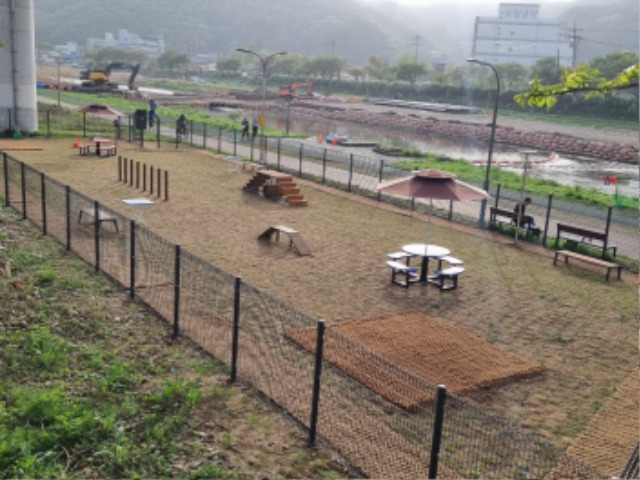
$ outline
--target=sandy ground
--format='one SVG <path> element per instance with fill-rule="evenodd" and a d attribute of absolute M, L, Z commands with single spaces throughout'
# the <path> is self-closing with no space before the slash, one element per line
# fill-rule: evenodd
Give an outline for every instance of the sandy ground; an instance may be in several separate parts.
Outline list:
<path fill-rule="evenodd" d="M 227 160 L 214 154 L 186 148 L 145 149 L 121 143 L 118 153 L 171 172 L 171 200 L 157 203 L 145 213 L 145 221 L 158 233 L 188 250 L 308 314 L 332 323 L 409 310 L 423 314 L 462 330 L 543 370 L 541 374 L 470 391 L 464 394 L 500 416 L 517 421 L 561 447 L 567 447 L 612 396 L 618 384 L 628 377 L 637 359 L 637 314 L 638 294 L 635 276 L 624 274 L 622 280 L 603 281 L 603 272 L 576 265 L 553 267 L 550 252 L 467 226 L 432 218 L 430 238 L 464 260 L 466 269 L 457 290 L 442 292 L 430 285 L 414 285 L 407 289 L 391 284 L 385 254 L 425 238 L 425 217 L 303 181 L 297 182 L 309 206 L 296 208 L 241 191 L 251 174 L 229 168 Z M 117 181 L 116 158 L 80 157 L 68 140 L 37 140 L 43 151 L 15 151 L 10 154 L 127 216 L 128 212 L 120 199 L 148 195 Z M 256 238 L 270 225 L 286 225 L 301 232 L 313 255 L 301 257 L 284 242 L 259 243 Z M 627 414 L 638 429 L 637 409 Z"/>

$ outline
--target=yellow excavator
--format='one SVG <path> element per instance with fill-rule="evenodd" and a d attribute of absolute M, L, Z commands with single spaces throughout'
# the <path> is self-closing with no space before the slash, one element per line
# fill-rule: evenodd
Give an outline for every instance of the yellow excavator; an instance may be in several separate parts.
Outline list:
<path fill-rule="evenodd" d="M 140 68 L 140 64 L 132 64 L 117 62 L 109 64 L 103 68 L 96 68 L 84 70 L 80 72 L 81 85 L 79 90 L 87 92 L 93 91 L 100 92 L 118 90 L 118 84 L 111 81 L 110 78 L 112 70 L 116 69 L 121 70 L 131 70 L 128 85 L 129 90 L 137 90 L 134 82 Z"/>

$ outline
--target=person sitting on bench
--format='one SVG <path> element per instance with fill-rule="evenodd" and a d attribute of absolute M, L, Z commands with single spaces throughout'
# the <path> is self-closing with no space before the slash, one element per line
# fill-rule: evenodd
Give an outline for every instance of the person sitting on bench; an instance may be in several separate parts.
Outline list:
<path fill-rule="evenodd" d="M 516 215 L 516 219 L 517 226 L 531 230 L 535 230 L 535 222 L 533 217 L 525 214 L 526 207 L 532 203 L 531 197 L 527 197 L 521 202 L 519 202 L 515 205 L 513 210 Z"/>

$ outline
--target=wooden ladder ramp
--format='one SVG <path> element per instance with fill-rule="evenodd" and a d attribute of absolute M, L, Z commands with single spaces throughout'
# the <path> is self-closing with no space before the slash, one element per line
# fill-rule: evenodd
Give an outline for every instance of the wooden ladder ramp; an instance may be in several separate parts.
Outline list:
<path fill-rule="evenodd" d="M 271 226 L 258 236 L 258 240 L 271 240 L 271 238 L 275 236 L 276 240 L 279 241 L 281 232 L 287 234 L 289 238 L 289 248 L 295 248 L 300 256 L 312 255 L 311 249 L 308 246 L 299 232 L 283 225 L 274 225 L 276 226 Z"/>

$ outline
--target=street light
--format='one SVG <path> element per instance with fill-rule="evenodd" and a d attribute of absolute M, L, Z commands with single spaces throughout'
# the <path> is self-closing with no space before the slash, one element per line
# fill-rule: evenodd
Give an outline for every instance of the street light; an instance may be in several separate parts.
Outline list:
<path fill-rule="evenodd" d="M 259 123 L 261 127 L 260 164 L 264 164 L 266 160 L 266 139 L 264 135 L 264 128 L 266 121 L 265 117 L 266 105 L 266 72 L 268 64 L 275 56 L 288 54 L 284 51 L 276 52 L 264 57 L 254 51 L 243 48 L 237 48 L 236 51 L 251 54 L 255 56 L 260 60 L 262 69 L 262 111 L 259 119 Z"/>
<path fill-rule="evenodd" d="M 489 144 L 488 157 L 483 185 L 483 189 L 489 193 L 489 182 L 490 168 L 492 160 L 495 133 L 500 92 L 500 80 L 499 75 L 495 67 L 490 63 L 474 58 L 470 58 L 466 61 L 489 67 L 494 73 L 496 80 L 496 88 L 495 99 Z M 484 227 L 485 222 L 485 213 L 487 200 L 484 198 L 481 202 L 481 208 L 478 223 Z"/>

